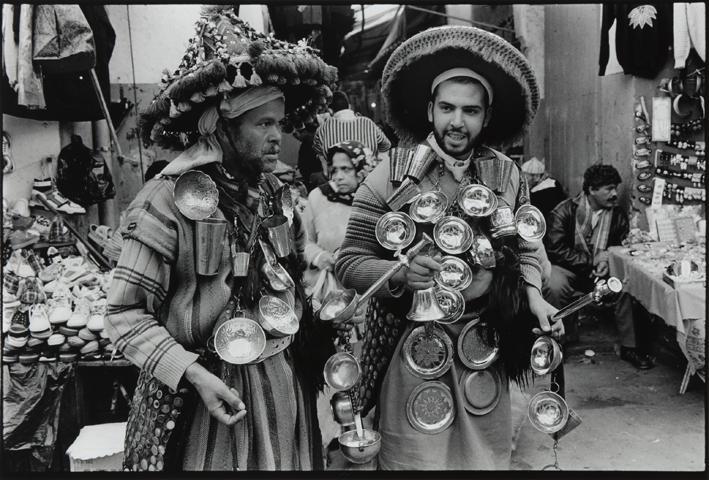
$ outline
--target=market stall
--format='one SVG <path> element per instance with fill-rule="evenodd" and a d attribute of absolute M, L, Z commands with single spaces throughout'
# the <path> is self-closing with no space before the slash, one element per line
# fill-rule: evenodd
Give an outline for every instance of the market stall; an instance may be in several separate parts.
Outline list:
<path fill-rule="evenodd" d="M 610 248 L 610 273 L 623 281 L 625 290 L 636 299 L 652 314 L 662 318 L 666 324 L 675 328 L 677 341 L 688 362 L 685 377 L 682 382 L 680 392 L 684 394 L 689 376 L 696 373 L 705 379 L 705 331 L 706 315 L 705 244 L 675 245 L 677 244 L 657 243 L 643 243 Z M 686 262 L 684 272 L 673 272 L 676 266 L 682 267 L 682 262 Z"/>

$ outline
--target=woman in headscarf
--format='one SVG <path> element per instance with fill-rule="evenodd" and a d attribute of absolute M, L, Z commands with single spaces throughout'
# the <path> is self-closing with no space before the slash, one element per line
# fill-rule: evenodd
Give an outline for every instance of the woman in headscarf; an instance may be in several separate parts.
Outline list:
<path fill-rule="evenodd" d="M 308 202 L 303 217 L 307 238 L 305 249 L 305 258 L 309 267 L 305 274 L 306 291 L 310 292 L 322 271 L 333 271 L 337 251 L 343 242 L 354 195 L 360 184 L 373 167 L 371 152 L 361 143 L 356 141 L 344 141 L 336 144 L 329 148 L 327 154 L 327 167 L 330 181 L 313 190 L 308 197 Z M 313 306 L 317 311 L 318 305 Z"/>

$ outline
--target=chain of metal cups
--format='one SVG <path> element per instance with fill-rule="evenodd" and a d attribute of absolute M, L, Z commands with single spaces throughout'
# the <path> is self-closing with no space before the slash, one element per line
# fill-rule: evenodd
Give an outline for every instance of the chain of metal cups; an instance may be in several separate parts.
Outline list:
<path fill-rule="evenodd" d="M 271 295 L 265 290 L 259 301 L 255 319 L 248 318 L 237 304 L 232 317 L 218 325 L 208 345 L 223 361 L 234 364 L 248 364 L 256 362 L 286 348 L 299 328 L 299 320 L 291 304 L 275 295 Z M 213 216 L 217 210 L 219 194 L 216 184 L 207 174 L 197 170 L 188 170 L 178 177 L 173 188 L 173 200 L 179 211 L 186 217 L 195 222 L 195 262 L 197 274 L 207 276 L 216 275 L 227 239 L 227 220 Z M 257 239 L 258 247 L 263 251 L 264 261 L 261 270 L 273 293 L 283 293 L 295 286 L 294 281 L 277 259 L 289 256 L 291 249 L 289 227 L 293 218 L 293 206 L 290 189 L 285 188 L 280 198 L 282 215 L 276 215 L 270 210 L 261 223 L 267 241 Z M 246 277 L 251 254 L 237 251 L 235 242 L 231 242 L 230 249 L 232 260 L 233 274 L 237 277 Z"/>
<path fill-rule="evenodd" d="M 569 407 L 562 395 L 552 389 L 536 393 L 531 399 L 528 406 L 528 417 L 535 428 L 544 433 L 559 435 L 562 431 L 566 433 L 580 424 L 580 418 Z M 562 319 L 574 313 L 591 304 L 601 305 L 616 300 L 622 290 L 622 282 L 613 276 L 606 280 L 602 280 L 598 282 L 592 291 L 558 311 L 554 316 L 554 320 Z M 531 349 L 530 360 L 531 367 L 535 375 L 542 376 L 553 372 L 563 363 L 563 354 L 558 342 L 549 336 L 540 336 L 534 343 Z"/>

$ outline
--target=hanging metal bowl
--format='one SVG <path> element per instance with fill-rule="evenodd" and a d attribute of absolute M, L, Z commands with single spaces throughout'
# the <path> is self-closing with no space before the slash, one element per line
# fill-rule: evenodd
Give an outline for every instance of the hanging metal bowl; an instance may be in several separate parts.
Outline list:
<path fill-rule="evenodd" d="M 342 433 L 338 438 L 340 446 L 340 450 L 347 460 L 356 464 L 363 464 L 368 462 L 374 458 L 379 452 L 381 447 L 381 437 L 379 433 L 373 430 L 367 429 L 362 429 L 362 437 L 360 437 L 356 429 Z"/>
<path fill-rule="evenodd" d="M 275 337 L 283 337 L 295 334 L 299 328 L 299 321 L 293 309 L 288 303 L 272 295 L 263 295 L 259 301 L 259 317 L 260 323 L 265 332 Z"/>
<path fill-rule="evenodd" d="M 236 364 L 247 364 L 257 359 L 263 352 L 266 346 L 266 337 L 263 329 L 257 322 L 251 319 L 243 317 L 236 317 L 226 321 L 221 325 L 217 329 L 214 336 L 214 347 L 219 357 L 227 363 Z"/>
<path fill-rule="evenodd" d="M 337 352 L 331 356 L 326 362 L 323 373 L 325 381 L 333 390 L 338 391 L 348 390 L 355 386 L 361 375 L 361 368 L 359 363 L 355 357 L 351 354 L 346 352 Z"/>
<path fill-rule="evenodd" d="M 523 239 L 530 242 L 534 242 L 542 240 L 546 232 L 546 222 L 543 214 L 538 208 L 528 204 L 525 204 L 520 207 L 515 214 L 515 225 L 519 236 Z"/>
<path fill-rule="evenodd" d="M 291 277 L 282 265 L 278 261 L 273 251 L 269 245 L 259 239 L 259 243 L 264 255 L 264 262 L 261 268 L 262 272 L 266 277 L 271 287 L 274 291 L 282 292 L 294 287 L 295 284 Z"/>
<path fill-rule="evenodd" d="M 173 197 L 175 204 L 180 212 L 191 220 L 203 220 L 211 216 L 216 210 L 218 205 L 219 195 L 216 184 L 207 174 L 197 170 L 188 170 L 180 175 L 176 181 L 173 188 Z"/>
<path fill-rule="evenodd" d="M 457 201 L 459 206 L 468 216 L 475 217 L 486 217 L 492 214 L 497 207 L 498 203 L 497 197 L 493 191 L 483 185 L 477 184 L 471 184 L 466 186 L 459 191 Z"/>
<path fill-rule="evenodd" d="M 445 256 L 440 260 L 441 270 L 434 275 L 434 281 L 440 286 L 455 290 L 461 291 L 466 289 L 471 284 L 473 275 L 470 266 L 463 260 L 458 257 L 452 256 Z"/>
<path fill-rule="evenodd" d="M 462 294 L 458 290 L 454 290 L 439 286 L 436 286 L 434 290 L 439 305 L 446 315 L 446 317 L 438 321 L 438 323 L 445 324 L 451 324 L 457 322 L 463 315 L 465 308 L 465 301 Z"/>
<path fill-rule="evenodd" d="M 343 320 L 351 317 L 355 314 L 357 306 L 357 293 L 353 288 L 329 293 L 325 298 L 319 314 L 321 320 L 327 322 Z"/>
<path fill-rule="evenodd" d="M 432 379 L 440 377 L 449 370 L 453 362 L 453 345 L 449 336 L 440 328 L 428 328 L 421 326 L 412 330 L 402 346 L 402 354 L 405 366 L 415 376 L 425 379 Z"/>
<path fill-rule="evenodd" d="M 406 214 L 402 212 L 388 212 L 380 217 L 375 228 L 375 234 L 378 242 L 386 249 L 395 251 L 404 249 L 412 243 L 416 234 L 416 227 L 414 221 Z"/>
<path fill-rule="evenodd" d="M 556 369 L 563 360 L 563 355 L 558 343 L 549 336 L 540 336 L 535 341 L 532 347 L 530 357 L 530 364 L 533 371 L 536 375 L 542 376 Z"/>
<path fill-rule="evenodd" d="M 460 387 L 464 394 L 464 408 L 473 415 L 485 415 L 494 409 L 498 403 L 500 399 L 502 391 L 502 386 L 499 374 L 494 368 L 469 372 L 462 376 L 459 382 Z"/>
<path fill-rule="evenodd" d="M 459 254 L 469 249 L 472 244 L 473 238 L 473 232 L 469 224 L 460 218 L 453 216 L 446 216 L 437 221 L 434 227 L 433 235 L 436 245 L 444 252 L 450 254 Z"/>
<path fill-rule="evenodd" d="M 528 415 L 531 422 L 534 427 L 541 432 L 550 434 L 557 432 L 563 428 L 568 420 L 569 414 L 568 406 L 565 400 L 559 395 L 550 391 L 543 391 L 534 395 L 530 401 L 528 408 Z"/>
<path fill-rule="evenodd" d="M 487 339 L 489 327 L 484 323 L 479 323 L 479 318 L 468 323 L 463 329 L 459 335 L 457 345 L 458 356 L 463 364 L 467 367 L 473 370 L 481 370 L 490 366 L 499 357 L 499 340 L 495 332 L 493 336 L 493 341 L 494 345 L 490 345 Z"/>
<path fill-rule="evenodd" d="M 345 426 L 350 426 L 355 424 L 354 412 L 351 400 L 349 394 L 346 392 L 341 391 L 339 392 L 335 392 L 331 399 L 330 403 L 334 419 L 339 424 Z"/>
<path fill-rule="evenodd" d="M 424 223 L 435 223 L 444 216 L 448 205 L 448 199 L 443 192 L 435 190 L 423 193 L 414 198 L 409 208 L 409 215 L 415 222 Z"/>
<path fill-rule="evenodd" d="M 415 388 L 408 398 L 406 408 L 407 418 L 412 427 L 423 434 L 434 434 L 442 432 L 451 425 L 456 415 L 455 406 L 450 388 L 445 384 L 439 381 L 426 381 Z"/>

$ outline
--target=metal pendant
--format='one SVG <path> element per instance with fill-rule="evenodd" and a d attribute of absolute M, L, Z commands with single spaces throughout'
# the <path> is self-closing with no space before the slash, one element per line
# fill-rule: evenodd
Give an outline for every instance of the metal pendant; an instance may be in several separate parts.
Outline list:
<path fill-rule="evenodd" d="M 415 388 L 408 398 L 406 408 L 407 418 L 412 427 L 423 434 L 437 434 L 447 429 L 452 423 L 456 414 L 455 406 L 450 388 L 445 384 L 439 381 L 427 381 Z"/>

